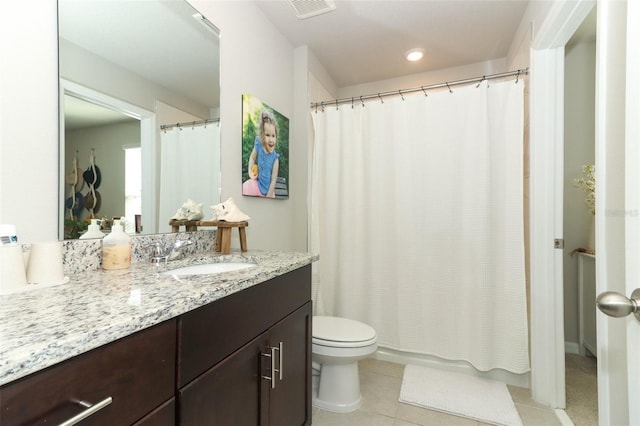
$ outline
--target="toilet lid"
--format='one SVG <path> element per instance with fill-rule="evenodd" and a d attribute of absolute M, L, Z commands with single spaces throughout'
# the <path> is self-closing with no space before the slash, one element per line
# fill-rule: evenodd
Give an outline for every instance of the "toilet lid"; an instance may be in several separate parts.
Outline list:
<path fill-rule="evenodd" d="M 361 322 L 345 318 L 324 316 L 313 316 L 313 338 L 327 341 L 342 342 L 357 342 L 368 341 L 376 338 L 376 331 L 371 327 Z"/>

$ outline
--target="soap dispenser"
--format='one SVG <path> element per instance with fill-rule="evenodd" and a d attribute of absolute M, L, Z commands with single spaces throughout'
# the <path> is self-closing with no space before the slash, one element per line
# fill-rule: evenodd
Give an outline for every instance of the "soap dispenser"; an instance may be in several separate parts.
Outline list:
<path fill-rule="evenodd" d="M 102 239 L 102 265 L 104 270 L 113 270 L 129 268 L 131 263 L 131 239 L 129 235 L 124 232 L 122 224 L 120 220 L 114 220 L 110 233 Z"/>
<path fill-rule="evenodd" d="M 88 227 L 87 231 L 78 238 L 81 239 L 102 239 L 105 235 L 101 232 L 100 227 L 100 220 L 96 219 L 91 219 L 91 223 Z"/>

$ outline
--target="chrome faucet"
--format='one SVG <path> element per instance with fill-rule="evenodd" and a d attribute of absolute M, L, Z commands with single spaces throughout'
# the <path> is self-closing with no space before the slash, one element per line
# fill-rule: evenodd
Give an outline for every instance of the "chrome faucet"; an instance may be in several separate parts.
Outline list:
<path fill-rule="evenodd" d="M 178 240 L 174 242 L 174 243 L 167 247 L 163 247 L 163 246 L 160 242 L 150 245 L 152 248 L 151 258 L 150 259 L 151 263 L 158 264 L 162 262 L 167 262 L 171 260 L 175 260 L 183 255 L 182 249 L 186 246 L 193 244 L 192 240 Z"/>

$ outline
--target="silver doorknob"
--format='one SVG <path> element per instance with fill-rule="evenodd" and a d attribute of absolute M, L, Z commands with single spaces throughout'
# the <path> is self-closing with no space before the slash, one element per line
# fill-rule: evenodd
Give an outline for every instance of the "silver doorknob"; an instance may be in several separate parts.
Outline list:
<path fill-rule="evenodd" d="M 616 292 L 610 291 L 603 292 L 597 297 L 596 302 L 598 309 L 608 316 L 615 317 L 624 317 L 634 312 L 635 317 L 640 321 L 640 289 L 635 289 L 630 298 Z"/>

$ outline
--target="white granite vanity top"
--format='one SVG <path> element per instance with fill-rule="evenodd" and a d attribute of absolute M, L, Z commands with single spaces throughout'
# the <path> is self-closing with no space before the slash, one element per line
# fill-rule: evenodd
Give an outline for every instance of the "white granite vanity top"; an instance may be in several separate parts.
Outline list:
<path fill-rule="evenodd" d="M 72 274 L 68 283 L 45 289 L 0 296 L 0 386 L 100 346 L 180 315 L 233 293 L 306 265 L 318 259 L 317 255 L 306 253 L 262 252 L 251 251 L 243 253 L 195 255 L 160 266 L 143 263 L 132 264 L 131 269 L 116 271 L 94 270 Z M 160 273 L 183 266 L 211 262 L 250 262 L 258 264 L 255 268 L 210 275 L 175 277 Z"/>

